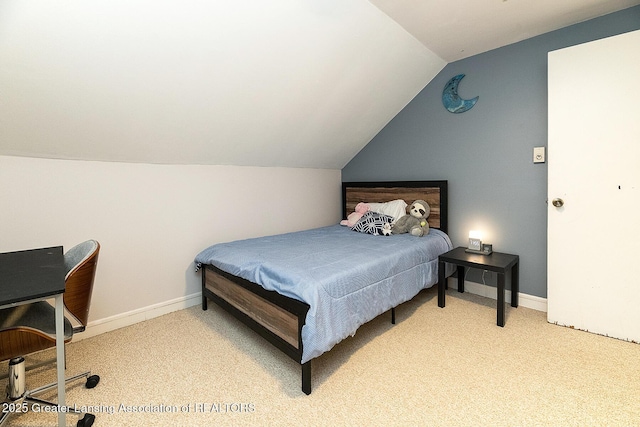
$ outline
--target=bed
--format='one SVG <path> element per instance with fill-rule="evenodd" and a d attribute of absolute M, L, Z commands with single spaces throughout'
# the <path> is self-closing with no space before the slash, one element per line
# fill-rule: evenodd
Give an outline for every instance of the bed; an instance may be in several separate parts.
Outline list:
<path fill-rule="evenodd" d="M 428 220 L 430 228 L 429 234 L 422 237 L 403 234 L 389 236 L 358 232 L 339 224 L 315 229 L 212 245 L 199 253 L 195 259 L 196 268 L 202 272 L 202 309 L 207 310 L 208 299 L 229 312 L 301 365 L 302 373 L 302 392 L 311 394 L 311 361 L 347 337 L 355 334 L 358 327 L 385 312 L 389 312 L 395 324 L 395 307 L 411 299 L 419 292 L 436 284 L 438 280 L 438 256 L 453 247 L 447 233 L 447 181 L 395 181 L 391 182 L 346 182 L 342 184 L 342 213 L 344 219 L 361 202 L 384 204 L 400 199 L 408 204 L 419 199 L 427 201 L 431 210 Z"/>

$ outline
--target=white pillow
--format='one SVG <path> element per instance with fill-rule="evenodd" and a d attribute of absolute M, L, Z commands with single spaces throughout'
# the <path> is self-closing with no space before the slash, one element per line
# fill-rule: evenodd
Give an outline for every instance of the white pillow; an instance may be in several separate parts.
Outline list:
<path fill-rule="evenodd" d="M 396 200 L 384 203 L 368 203 L 371 211 L 382 214 L 392 216 L 394 219 L 394 221 L 403 216 L 406 215 L 406 209 L 407 205 L 405 201 L 401 199 Z"/>

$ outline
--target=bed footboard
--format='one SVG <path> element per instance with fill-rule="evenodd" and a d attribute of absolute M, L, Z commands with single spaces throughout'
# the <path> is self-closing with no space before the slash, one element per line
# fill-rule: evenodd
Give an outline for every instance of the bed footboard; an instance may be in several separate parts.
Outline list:
<path fill-rule="evenodd" d="M 309 308 L 308 304 L 302 302 L 265 289 L 258 285 L 244 279 L 232 275 L 210 265 L 204 265 L 202 269 L 202 309 L 207 310 L 207 299 L 210 299 L 233 315 L 290 357 L 299 363 L 302 359 L 303 344 L 301 334 Z M 302 389 L 305 394 L 311 394 L 311 361 L 301 364 L 302 370 Z"/>

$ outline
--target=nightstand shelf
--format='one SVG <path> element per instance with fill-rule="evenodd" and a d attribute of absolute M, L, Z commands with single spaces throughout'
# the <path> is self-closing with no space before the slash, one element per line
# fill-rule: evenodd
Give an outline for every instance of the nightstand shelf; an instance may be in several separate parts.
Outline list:
<path fill-rule="evenodd" d="M 519 256 L 517 255 L 495 252 L 489 255 L 482 255 L 465 252 L 466 247 L 459 247 L 439 256 L 438 307 L 445 307 L 445 263 L 453 264 L 457 266 L 458 285 L 458 292 L 464 292 L 464 287 L 465 267 L 497 272 L 497 325 L 503 327 L 505 323 L 505 284 L 508 272 L 511 284 L 511 307 L 518 307 L 519 277 Z"/>

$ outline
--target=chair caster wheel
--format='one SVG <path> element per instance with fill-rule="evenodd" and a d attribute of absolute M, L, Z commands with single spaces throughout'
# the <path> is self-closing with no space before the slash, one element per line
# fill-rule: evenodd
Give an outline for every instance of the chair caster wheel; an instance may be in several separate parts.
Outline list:
<path fill-rule="evenodd" d="M 82 419 L 78 420 L 76 427 L 91 427 L 93 424 L 95 420 L 95 416 L 92 414 L 86 413 Z"/>
<path fill-rule="evenodd" d="M 85 386 L 86 388 L 91 389 L 95 387 L 99 382 L 100 381 L 100 377 L 97 375 L 93 375 L 88 377 Z"/>

